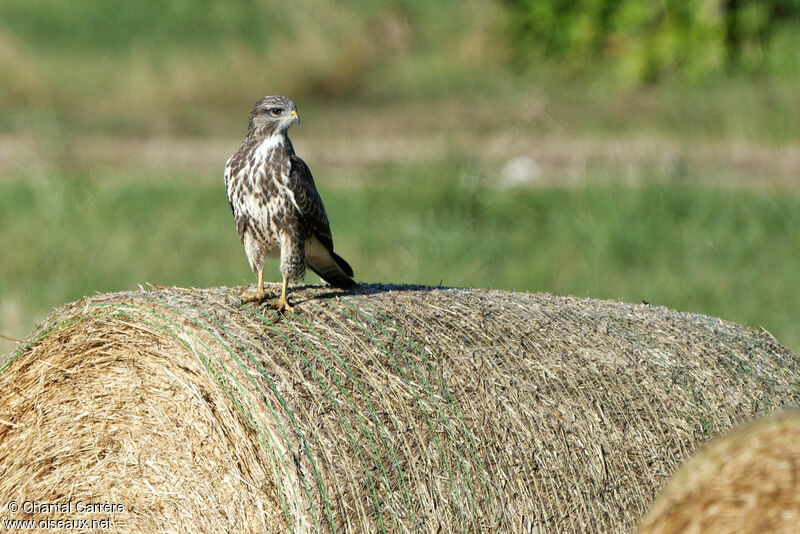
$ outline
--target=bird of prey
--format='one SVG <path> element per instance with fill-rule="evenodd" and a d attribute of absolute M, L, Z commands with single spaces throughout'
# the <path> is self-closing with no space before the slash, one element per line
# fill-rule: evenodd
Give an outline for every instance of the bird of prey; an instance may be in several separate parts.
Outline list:
<path fill-rule="evenodd" d="M 245 249 L 250 266 L 259 279 L 256 293 L 242 292 L 243 302 L 260 302 L 266 298 L 263 283 L 264 257 L 280 257 L 280 269 L 283 280 L 281 296 L 270 305 L 281 312 L 294 310 L 287 300 L 287 282 L 303 280 L 307 266 L 330 284 L 341 289 L 354 286 L 353 271 L 349 264 L 333 251 L 333 242 L 328 219 L 311 173 L 305 162 L 296 155 L 287 133 L 290 126 L 300 121 L 295 104 L 283 96 L 267 96 L 257 102 L 250 113 L 248 132 L 239 150 L 227 160 L 224 173 L 227 197 L 233 213 L 237 230 Z"/>

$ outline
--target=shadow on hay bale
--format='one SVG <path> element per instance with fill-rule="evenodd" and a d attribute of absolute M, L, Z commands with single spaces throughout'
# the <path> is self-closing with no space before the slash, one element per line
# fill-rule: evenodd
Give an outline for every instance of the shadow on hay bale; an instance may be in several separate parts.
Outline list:
<path fill-rule="evenodd" d="M 264 308 L 240 305 L 235 289 L 170 289 L 101 295 L 73 303 L 55 312 L 8 363 L 0 380 L 0 504 L 12 501 L 122 504 L 124 511 L 78 514 L 78 518 L 108 519 L 116 530 L 143 533 L 185 529 L 214 532 L 399 531 L 625 531 L 633 528 L 669 474 L 706 438 L 752 416 L 800 401 L 798 360 L 768 334 L 716 319 L 642 305 L 486 290 L 369 286 L 348 294 L 311 287 L 293 293 L 299 315 L 278 316 Z M 22 510 L 14 518 L 44 518 Z"/>
<path fill-rule="evenodd" d="M 800 412 L 790 411 L 777 417 L 768 417 L 716 438 L 690 459 L 670 480 L 658 497 L 639 529 L 639 534 L 697 534 L 711 532 L 722 534 L 792 534 L 800 530 Z"/>

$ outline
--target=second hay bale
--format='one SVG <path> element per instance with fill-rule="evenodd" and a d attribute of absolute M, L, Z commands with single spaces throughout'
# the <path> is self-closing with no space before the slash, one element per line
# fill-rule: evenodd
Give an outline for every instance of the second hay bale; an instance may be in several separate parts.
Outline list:
<path fill-rule="evenodd" d="M 721 534 L 791 534 L 800 530 L 800 412 L 790 411 L 777 417 L 767 417 L 715 438 L 693 457 L 670 479 L 640 526 L 639 534 L 699 534 L 710 532 Z"/>

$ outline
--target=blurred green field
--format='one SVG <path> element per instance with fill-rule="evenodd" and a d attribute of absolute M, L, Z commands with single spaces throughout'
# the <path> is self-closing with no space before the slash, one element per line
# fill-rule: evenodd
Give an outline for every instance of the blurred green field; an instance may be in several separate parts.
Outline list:
<path fill-rule="evenodd" d="M 604 182 L 571 187 L 498 188 L 473 165 L 450 162 L 432 166 L 389 166 L 379 170 L 374 181 L 350 187 L 320 187 L 332 221 L 337 250 L 352 263 L 360 281 L 483 287 L 640 301 L 714 315 L 769 330 L 792 349 L 800 350 L 800 335 L 796 327 L 798 266 L 800 261 L 800 192 L 777 190 L 753 191 L 651 181 L 633 187 Z M 0 266 L 0 305 L 3 334 L 23 336 L 49 308 L 94 292 L 134 289 L 144 283 L 187 286 L 239 285 L 253 283 L 219 177 L 60 175 L 37 179 L 22 176 L 0 182 L 0 247 L 5 253 Z M 270 262 L 266 271 L 268 279 L 278 281 L 277 262 Z"/>
<path fill-rule="evenodd" d="M 643 18 L 663 3 L 654 2 L 639 10 L 640 2 L 588 2 L 584 16 L 578 3 L 558 9 L 569 25 L 552 24 L 552 30 L 579 48 L 566 58 L 531 56 L 519 72 L 515 53 L 539 50 L 529 42 L 546 36 L 514 40 L 527 27 L 515 9 L 554 3 L 516 0 L 443 0 L 435 3 L 416 0 L 306 0 L 290 3 L 268 0 L 252 0 L 223 4 L 209 0 L 140 0 L 136 2 L 3 0 L 0 9 L 0 132 L 47 134 L 54 129 L 76 134 L 229 136 L 240 133 L 242 111 L 266 93 L 290 95 L 307 112 L 310 106 L 381 109 L 411 103 L 435 103 L 452 99 L 471 100 L 505 120 L 516 121 L 529 111 L 520 108 L 530 96 L 546 105 L 546 114 L 530 127 L 567 134 L 656 132 L 681 136 L 724 137 L 748 140 L 796 140 L 800 113 L 797 98 L 800 75 L 799 19 L 784 15 L 780 34 L 792 38 L 747 48 L 768 64 L 767 52 L 777 48 L 784 60 L 762 77 L 750 70 L 715 73 L 695 83 L 667 70 L 658 83 L 640 83 L 638 76 L 620 82 L 612 65 L 632 54 L 646 62 L 680 44 L 684 56 L 705 40 L 697 36 L 682 45 L 680 33 L 661 40 L 659 32 L 679 29 L 669 26 L 654 28 L 651 40 L 646 20 L 634 19 L 646 27 L 628 29 L 624 35 L 634 40 L 616 55 L 610 45 L 600 58 L 588 54 L 583 48 L 603 45 L 583 36 L 602 5 L 633 8 Z M 593 66 L 590 74 L 568 71 L 568 59 Z M 761 16 L 754 29 L 766 23 Z M 759 2 L 744 0 L 741 7 Z"/>

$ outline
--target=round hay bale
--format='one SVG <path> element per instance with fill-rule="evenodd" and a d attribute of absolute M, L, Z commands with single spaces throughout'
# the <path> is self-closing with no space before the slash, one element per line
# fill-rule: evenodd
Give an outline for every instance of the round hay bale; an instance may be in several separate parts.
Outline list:
<path fill-rule="evenodd" d="M 716 438 L 690 459 L 669 481 L 640 526 L 639 534 L 697 534 L 708 532 L 723 534 L 787 534 L 796 533 L 800 527 L 800 413 L 792 411 L 777 417 L 766 418 Z"/>
<path fill-rule="evenodd" d="M 625 531 L 633 528 L 668 475 L 708 436 L 777 407 L 800 405 L 799 360 L 766 333 L 712 318 L 643 305 L 498 291 L 372 285 L 347 294 L 310 286 L 292 293 L 299 314 L 277 315 L 269 309 L 240 304 L 237 289 L 161 289 L 94 296 L 58 309 L 7 364 L 0 381 L 0 502 L 72 503 L 72 512 L 49 515 L 66 519 L 89 517 L 75 512 L 75 502 L 120 504 L 125 510 L 93 514 L 121 532 L 201 531 L 216 532 L 534 531 Z M 22 510 L 11 517 L 40 519 L 46 515 Z"/>

